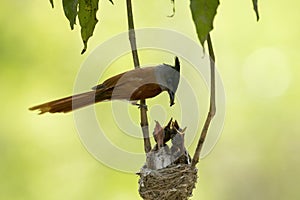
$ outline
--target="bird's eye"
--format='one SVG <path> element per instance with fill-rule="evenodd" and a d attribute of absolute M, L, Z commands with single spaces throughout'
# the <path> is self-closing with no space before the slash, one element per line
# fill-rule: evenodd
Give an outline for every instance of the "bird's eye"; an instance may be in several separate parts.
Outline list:
<path fill-rule="evenodd" d="M 168 86 L 169 85 L 172 83 L 172 78 L 171 78 L 167 79 Z"/>

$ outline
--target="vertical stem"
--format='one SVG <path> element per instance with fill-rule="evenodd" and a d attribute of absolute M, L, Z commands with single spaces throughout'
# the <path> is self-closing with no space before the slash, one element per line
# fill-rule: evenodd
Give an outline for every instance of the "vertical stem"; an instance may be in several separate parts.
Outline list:
<path fill-rule="evenodd" d="M 194 168 L 199 161 L 201 150 L 207 134 L 210 124 L 215 115 L 216 111 L 215 94 L 215 57 L 214 53 L 211 39 L 210 34 L 208 34 L 207 43 L 209 52 L 210 60 L 210 67 L 211 75 L 210 73 L 211 78 L 210 91 L 210 105 L 208 114 L 205 122 L 201 132 L 200 138 L 197 145 L 192 161 L 192 168 Z"/>
<path fill-rule="evenodd" d="M 211 38 L 209 33 L 208 36 L 207 42 L 208 46 L 210 59 L 211 75 L 211 86 L 210 103 L 210 110 L 212 117 L 214 117 L 216 112 L 216 108 L 215 91 L 215 57 L 212 43 Z"/>
<path fill-rule="evenodd" d="M 132 9 L 132 5 L 131 0 L 126 0 L 127 6 L 128 29 L 129 31 L 129 39 L 131 47 L 132 55 L 135 69 L 140 68 L 140 66 L 137 49 L 135 34 L 134 25 L 133 14 Z M 147 154 L 151 149 L 151 145 L 149 137 L 149 130 L 148 126 L 147 109 L 146 102 L 143 98 L 141 101 L 140 99 L 140 110 L 141 122 L 140 124 L 142 129 L 144 141 L 144 149 Z"/>
<path fill-rule="evenodd" d="M 133 16 L 132 9 L 132 5 L 131 0 L 127 0 L 126 3 L 127 3 L 127 7 L 128 23 L 129 37 L 131 48 L 134 63 L 134 67 L 136 68 L 139 68 L 140 66 L 138 55 L 136 44 L 135 32 Z"/>

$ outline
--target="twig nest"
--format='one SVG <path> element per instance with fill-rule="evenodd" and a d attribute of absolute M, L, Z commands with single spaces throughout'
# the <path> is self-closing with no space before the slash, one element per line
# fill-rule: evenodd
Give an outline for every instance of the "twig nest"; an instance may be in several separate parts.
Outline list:
<path fill-rule="evenodd" d="M 197 180 L 197 170 L 195 167 L 193 170 L 189 164 L 180 164 L 176 165 L 174 164 L 165 168 L 156 170 L 152 170 L 148 168 L 144 168 L 137 174 L 140 176 L 139 183 L 139 193 L 141 197 L 145 200 L 185 200 L 192 196 L 192 191 L 195 187 L 195 184 Z"/>
<path fill-rule="evenodd" d="M 156 126 L 153 133 L 156 144 L 153 149 L 149 152 L 147 154 L 146 162 L 138 174 L 140 176 L 139 183 L 139 195 L 145 200 L 187 200 L 192 194 L 193 189 L 197 180 L 197 169 L 191 167 L 191 159 L 184 145 L 184 132 L 187 128 L 181 129 L 178 124 L 177 121 L 173 122 L 172 117 L 168 124 L 163 128 L 156 120 Z M 171 140 L 172 145 L 170 149 L 166 143 Z"/>

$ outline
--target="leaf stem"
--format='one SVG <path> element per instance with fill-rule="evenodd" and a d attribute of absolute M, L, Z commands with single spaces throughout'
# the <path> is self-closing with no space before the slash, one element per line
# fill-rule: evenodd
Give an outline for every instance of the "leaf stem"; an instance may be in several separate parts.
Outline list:
<path fill-rule="evenodd" d="M 208 34 L 207 41 L 208 48 L 209 52 L 210 60 L 210 67 L 211 75 L 210 73 L 211 78 L 210 91 L 210 105 L 208 114 L 205 122 L 201 132 L 200 138 L 197 145 L 192 161 L 191 167 L 194 168 L 199 161 L 201 150 L 205 141 L 210 124 L 215 115 L 216 111 L 215 94 L 215 57 L 212 43 L 211 39 L 210 34 Z"/>
<path fill-rule="evenodd" d="M 128 29 L 129 33 L 129 40 L 130 42 L 132 55 L 135 69 L 140 68 L 140 64 L 137 49 L 135 33 L 133 16 L 131 0 L 126 0 L 127 8 Z M 144 141 L 144 147 L 145 153 L 148 153 L 151 149 L 151 145 L 149 137 L 149 130 L 148 126 L 147 109 L 146 102 L 143 98 L 141 101 L 140 99 L 140 112 L 141 122 L 140 124 L 142 129 Z"/>

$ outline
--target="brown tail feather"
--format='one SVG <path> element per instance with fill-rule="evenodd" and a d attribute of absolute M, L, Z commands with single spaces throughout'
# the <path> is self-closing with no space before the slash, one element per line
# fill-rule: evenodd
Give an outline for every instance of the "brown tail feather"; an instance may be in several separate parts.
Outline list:
<path fill-rule="evenodd" d="M 42 114 L 47 112 L 52 113 L 56 113 L 61 112 L 66 113 L 76 109 L 84 107 L 96 103 L 94 102 L 99 102 L 107 99 L 108 95 L 102 92 L 98 91 L 92 91 L 80 94 L 79 94 L 56 100 L 39 105 L 29 108 L 29 110 L 38 110 L 41 112 L 38 114 Z"/>

